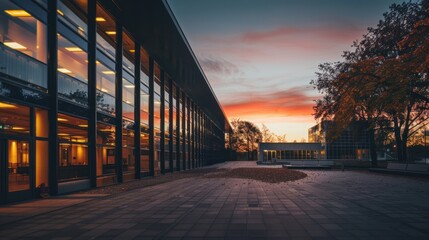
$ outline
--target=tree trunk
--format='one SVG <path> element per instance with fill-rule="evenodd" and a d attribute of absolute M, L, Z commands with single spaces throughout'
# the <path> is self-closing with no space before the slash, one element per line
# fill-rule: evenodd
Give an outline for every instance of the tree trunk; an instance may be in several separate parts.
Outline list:
<path fill-rule="evenodd" d="M 403 161 L 405 160 L 403 154 L 403 147 L 401 135 L 400 131 L 400 127 L 398 123 L 398 118 L 397 120 L 396 116 L 393 116 L 394 126 L 394 133 L 395 137 L 396 147 L 397 156 L 399 161 Z"/>
<path fill-rule="evenodd" d="M 376 145 L 375 140 L 375 130 L 372 128 L 370 128 L 369 131 L 369 143 L 371 162 L 371 167 L 373 167 L 373 168 L 378 166 L 377 157 Z"/>
<path fill-rule="evenodd" d="M 407 138 L 406 140 L 402 139 L 402 157 L 405 162 L 408 162 L 407 149 Z"/>

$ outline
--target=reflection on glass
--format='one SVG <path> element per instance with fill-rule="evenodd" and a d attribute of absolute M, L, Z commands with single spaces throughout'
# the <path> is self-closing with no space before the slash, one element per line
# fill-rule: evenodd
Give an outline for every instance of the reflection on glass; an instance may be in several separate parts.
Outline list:
<path fill-rule="evenodd" d="M 71 0 L 62 0 L 58 2 L 57 8 L 58 8 L 57 12 L 59 20 L 65 24 L 71 29 L 82 37 L 87 39 L 87 25 L 86 20 L 82 19 L 86 16 L 87 6 L 87 1 Z"/>
<path fill-rule="evenodd" d="M 123 44 L 123 69 L 127 71 L 129 74 L 134 75 L 134 71 L 135 53 L 135 45 L 134 41 L 126 31 L 123 31 L 123 40 L 122 38 Z"/>
<path fill-rule="evenodd" d="M 78 118 L 63 114 L 58 114 L 58 138 L 60 143 L 59 146 L 59 180 L 69 180 L 88 177 L 89 175 L 88 160 L 87 137 L 88 122 L 84 119 Z"/>
<path fill-rule="evenodd" d="M 123 101 L 132 106 L 134 106 L 134 91 L 135 87 L 133 83 L 128 80 L 130 79 L 125 79 L 124 77 L 123 82 Z"/>
<path fill-rule="evenodd" d="M 47 29 L 45 23 L 47 19 L 37 19 L 27 10 L 21 8 L 9 1 L 0 1 L 0 31 L 0 72 L 4 73 L 40 87 L 47 88 L 47 70 L 46 66 L 47 56 Z"/>
<path fill-rule="evenodd" d="M 141 147 L 140 145 L 141 153 L 141 160 L 140 158 L 141 172 L 143 172 L 148 173 L 150 169 L 149 168 L 149 130 L 147 124 L 146 126 L 142 125 L 141 128 L 141 137 L 140 135 L 141 143 Z"/>
<path fill-rule="evenodd" d="M 97 171 L 97 176 L 107 175 L 116 173 L 115 156 L 115 125 L 110 125 L 99 123 L 97 123 Z"/>
<path fill-rule="evenodd" d="M 30 134 L 30 111 L 29 107 L 9 103 L 0 101 L 0 133 L 9 134 Z"/>
<path fill-rule="evenodd" d="M 135 162 L 134 147 L 134 131 L 132 130 L 134 126 L 134 123 L 128 121 L 124 121 L 124 126 L 122 140 L 123 149 L 122 152 L 122 163 L 123 171 L 126 172 L 130 172 L 134 171 Z"/>
<path fill-rule="evenodd" d="M 96 15 L 97 29 L 97 48 L 99 49 L 113 60 L 115 59 L 115 52 L 116 24 L 113 18 L 97 3 Z"/>
<path fill-rule="evenodd" d="M 87 53 L 85 50 L 68 40 L 65 36 L 58 34 L 58 72 L 68 75 L 83 82 L 87 82 L 87 72 L 88 68 L 87 61 Z"/>
<path fill-rule="evenodd" d="M 97 90 L 96 100 L 97 102 L 97 110 L 99 110 L 103 111 L 103 112 L 114 116 L 115 114 L 115 98 L 110 95 L 106 93 L 100 92 L 102 91 Z"/>
<path fill-rule="evenodd" d="M 145 49 L 142 46 L 141 49 L 140 47 L 141 51 L 140 53 L 141 55 L 140 61 L 141 60 L 140 74 L 141 76 L 141 82 L 147 86 L 149 86 L 149 56 Z"/>
<path fill-rule="evenodd" d="M 104 93 L 111 95 L 113 97 L 115 97 L 115 73 L 112 69 L 101 63 L 97 63 L 97 89 Z"/>
<path fill-rule="evenodd" d="M 29 169 L 29 143 L 26 141 L 22 141 L 8 140 L 8 173 L 9 171 L 8 178 L 8 191 L 13 192 L 25 190 L 29 190 L 30 186 Z"/>

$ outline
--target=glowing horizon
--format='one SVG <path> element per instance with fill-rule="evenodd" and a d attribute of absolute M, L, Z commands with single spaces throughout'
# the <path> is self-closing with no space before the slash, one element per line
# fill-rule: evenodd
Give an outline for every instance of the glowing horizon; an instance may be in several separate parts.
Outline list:
<path fill-rule="evenodd" d="M 273 0 L 268 4 L 261 0 L 208 1 L 190 0 L 168 0 L 169 4 L 200 63 L 229 120 L 238 119 L 250 121 L 260 126 L 264 124 L 274 133 L 280 135 L 286 134 L 288 141 L 307 139 L 308 129 L 317 123 L 312 115 L 314 102 L 320 96 L 309 84 L 314 77 L 318 65 L 325 62 L 340 61 L 342 52 L 350 49 L 353 41 L 360 39 L 368 27 L 376 25 L 391 4 L 402 1 L 392 0 L 382 0 L 378 1 L 366 0 L 359 1 L 349 0 L 332 0 L 328 3 L 314 0 L 304 2 L 296 0 Z"/>

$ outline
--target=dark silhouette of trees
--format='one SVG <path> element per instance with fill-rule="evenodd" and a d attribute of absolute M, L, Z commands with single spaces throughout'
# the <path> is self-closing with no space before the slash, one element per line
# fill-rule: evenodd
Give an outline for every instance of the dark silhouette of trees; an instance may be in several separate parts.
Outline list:
<path fill-rule="evenodd" d="M 368 31 L 360 42 L 353 42 L 354 51 L 343 53 L 343 62 L 320 64 L 316 79 L 311 82 L 323 95 L 322 99 L 316 101 L 315 112 L 315 119 L 329 119 L 335 121 L 333 134 L 339 134 L 353 121 L 362 120 L 367 122 L 370 139 L 370 153 L 373 167 L 377 164 L 375 132 L 392 129 L 397 148 L 398 160 L 407 160 L 407 143 L 409 138 L 424 126 L 428 124 L 429 116 L 428 54 L 429 45 L 428 41 L 429 35 L 428 0 L 419 3 L 411 2 L 391 5 L 389 12 L 384 14 L 383 18 L 375 28 L 368 28 Z M 386 125 L 386 121 L 391 123 Z"/>
<path fill-rule="evenodd" d="M 248 160 L 254 159 L 255 155 L 255 151 L 257 150 L 258 144 L 262 139 L 262 134 L 259 128 L 254 124 L 250 122 L 237 119 L 233 119 L 231 123 L 233 130 L 231 137 L 231 147 L 233 151 L 240 152 L 246 152 L 250 153 Z"/>
<path fill-rule="evenodd" d="M 263 124 L 262 125 L 261 130 L 262 138 L 262 142 L 286 142 L 286 134 L 280 135 L 278 135 L 272 132 Z"/>

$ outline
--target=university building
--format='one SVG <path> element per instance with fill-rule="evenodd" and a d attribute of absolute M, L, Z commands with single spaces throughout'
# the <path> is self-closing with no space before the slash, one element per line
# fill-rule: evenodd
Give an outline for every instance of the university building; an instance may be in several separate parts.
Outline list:
<path fill-rule="evenodd" d="M 366 161 L 370 160 L 369 149 L 369 134 L 367 126 L 364 122 L 353 122 L 343 131 L 338 136 L 334 136 L 333 131 L 333 121 L 322 121 L 322 122 L 312 127 L 308 131 L 308 143 L 259 143 L 258 152 L 258 161 L 263 162 L 280 162 L 286 160 L 362 160 Z"/>
<path fill-rule="evenodd" d="M 38 197 L 40 186 L 53 195 L 113 184 L 155 175 L 201 167 L 224 160 L 224 137 L 229 125 L 222 109 L 166 1 L 138 0 L 5 0 L 0 2 L 0 202 L 8 202 Z"/>

